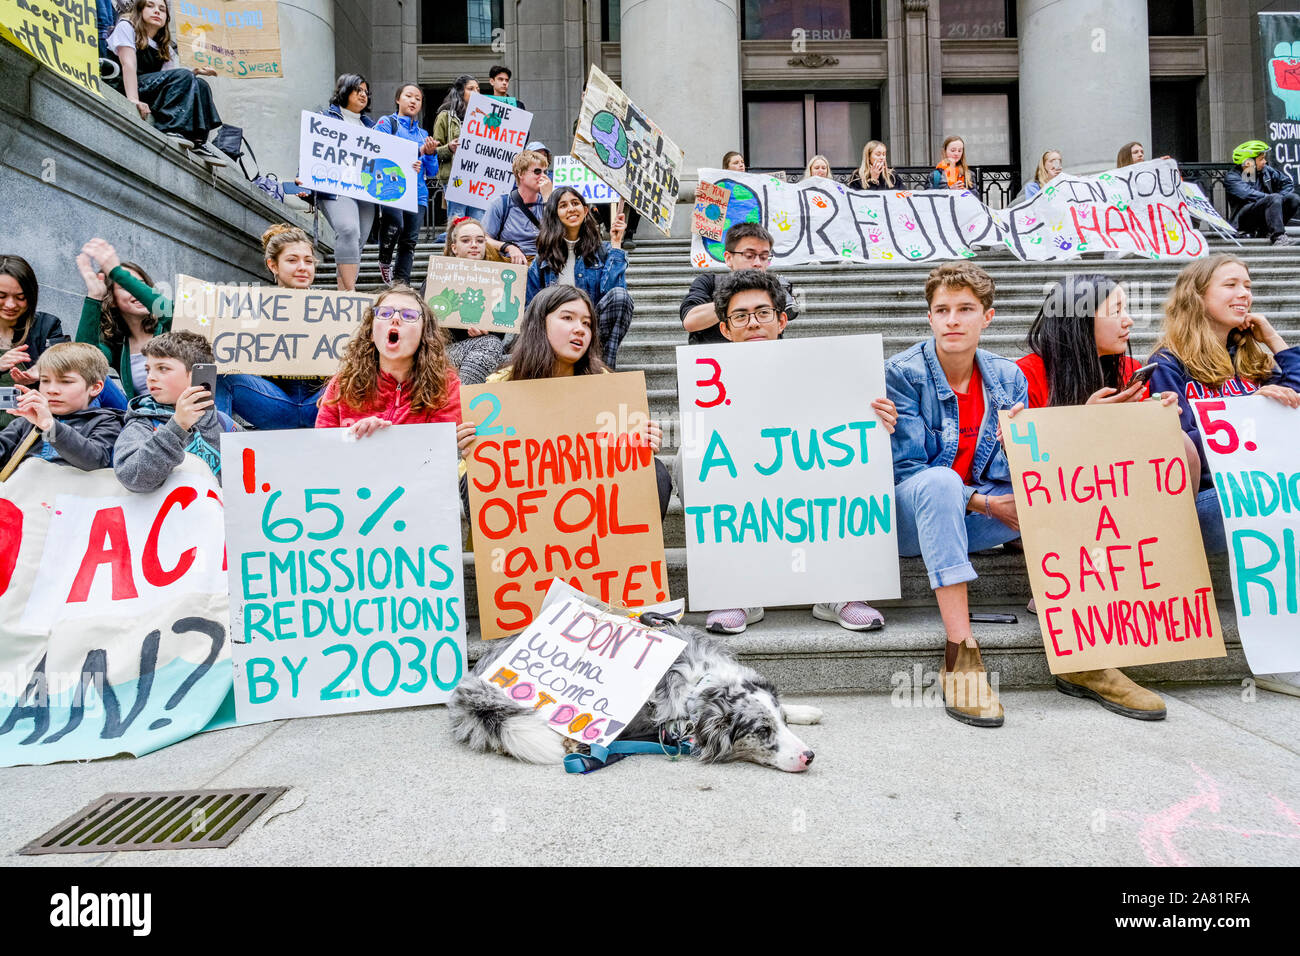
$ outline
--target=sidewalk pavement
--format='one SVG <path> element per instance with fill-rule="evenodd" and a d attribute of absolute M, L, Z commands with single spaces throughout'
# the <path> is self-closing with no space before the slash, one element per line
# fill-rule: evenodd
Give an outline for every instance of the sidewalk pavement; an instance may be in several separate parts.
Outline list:
<path fill-rule="evenodd" d="M 1006 726 L 994 730 L 965 727 L 932 706 L 901 705 L 883 693 L 790 696 L 825 709 L 823 724 L 795 729 L 817 754 L 813 768 L 800 776 L 747 764 L 710 765 L 656 756 L 633 757 L 586 777 L 470 752 L 451 742 L 445 708 L 438 707 L 275 722 L 206 733 L 150 755 L 76 764 L 0 769 L 0 861 L 7 865 L 467 865 L 692 864 L 1300 865 L 1300 700 L 1229 684 L 1163 686 L 1170 716 L 1158 724 L 1126 719 L 1048 688 L 1005 690 Z M 293 787 L 229 848 L 20 857 L 16 850 L 104 793 L 119 791 L 281 785 Z"/>

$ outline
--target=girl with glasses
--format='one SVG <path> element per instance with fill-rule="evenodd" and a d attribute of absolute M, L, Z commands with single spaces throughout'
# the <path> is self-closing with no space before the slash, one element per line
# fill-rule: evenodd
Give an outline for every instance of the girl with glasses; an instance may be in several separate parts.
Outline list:
<path fill-rule="evenodd" d="M 328 382 L 315 424 L 315 428 L 346 427 L 358 439 L 395 424 L 461 423 L 460 381 L 446 354 L 442 336 L 433 311 L 410 286 L 396 285 L 380 293 L 366 312 L 345 349 L 339 372 Z"/>

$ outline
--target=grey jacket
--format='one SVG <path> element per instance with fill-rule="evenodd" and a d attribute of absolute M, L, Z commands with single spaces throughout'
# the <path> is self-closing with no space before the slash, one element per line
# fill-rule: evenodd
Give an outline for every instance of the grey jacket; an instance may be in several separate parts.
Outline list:
<path fill-rule="evenodd" d="M 120 410 L 94 407 L 55 418 L 53 426 L 28 449 L 23 458 L 36 457 L 88 471 L 108 467 L 112 464 L 114 444 L 122 428 L 122 419 Z M 16 449 L 36 426 L 24 419 L 15 419 L 0 432 L 0 467 L 6 464 Z"/>
<path fill-rule="evenodd" d="M 130 403 L 125 425 L 116 443 L 114 451 L 114 470 L 119 481 L 132 492 L 148 492 L 161 487 L 173 469 L 181 463 L 186 452 L 194 454 L 206 462 L 219 481 L 221 476 L 220 438 L 221 432 L 235 430 L 233 423 L 211 407 L 190 431 L 181 428 L 174 420 L 174 406 L 160 405 L 148 394 L 135 397 Z"/>

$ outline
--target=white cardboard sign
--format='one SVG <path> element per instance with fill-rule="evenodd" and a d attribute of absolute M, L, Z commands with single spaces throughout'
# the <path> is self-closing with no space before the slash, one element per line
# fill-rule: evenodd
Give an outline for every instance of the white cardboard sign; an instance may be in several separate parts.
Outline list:
<path fill-rule="evenodd" d="M 526 144 L 533 117 L 532 113 L 482 94 L 474 93 L 468 103 L 446 190 L 447 202 L 461 203 L 477 208 L 486 208 L 490 202 L 510 192 L 514 182 L 513 163 Z"/>
<path fill-rule="evenodd" d="M 300 129 L 299 178 L 304 185 L 314 191 L 409 211 L 417 211 L 419 199 L 418 173 L 413 167 L 417 160 L 418 148 L 414 142 L 374 129 L 347 123 L 319 113 L 302 111 Z"/>

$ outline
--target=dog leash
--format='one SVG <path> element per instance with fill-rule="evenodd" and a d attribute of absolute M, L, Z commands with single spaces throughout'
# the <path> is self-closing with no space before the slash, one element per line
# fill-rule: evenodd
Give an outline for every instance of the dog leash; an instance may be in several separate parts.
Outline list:
<path fill-rule="evenodd" d="M 571 753 L 565 756 L 564 765 L 566 773 L 588 774 L 632 755 L 661 753 L 673 758 L 691 755 L 691 741 L 687 738 L 676 738 L 665 734 L 659 739 L 616 740 L 606 747 L 595 743 L 590 746 L 590 754 Z"/>

